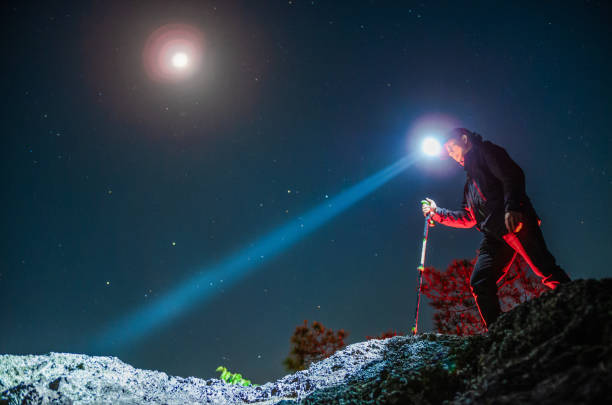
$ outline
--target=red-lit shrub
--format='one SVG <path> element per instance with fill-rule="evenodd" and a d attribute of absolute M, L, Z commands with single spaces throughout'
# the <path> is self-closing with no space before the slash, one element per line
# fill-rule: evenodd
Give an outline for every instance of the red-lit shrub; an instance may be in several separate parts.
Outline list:
<path fill-rule="evenodd" d="M 308 321 L 304 319 L 304 324 L 297 326 L 291 338 L 291 350 L 289 355 L 283 362 L 287 370 L 291 372 L 306 369 L 313 362 L 321 360 L 330 356 L 335 352 L 345 346 L 344 340 L 349 334 L 342 329 L 335 332 L 331 329 L 324 327 L 320 322 L 314 321 L 309 328 Z"/>
<path fill-rule="evenodd" d="M 426 267 L 423 276 L 422 293 L 430 299 L 430 304 L 434 309 L 434 327 L 437 332 L 446 334 L 469 335 L 485 332 L 485 329 L 470 289 L 470 277 L 477 259 L 469 260 L 465 259 L 459 260 L 455 259 L 445 271 L 440 271 L 432 267 Z M 517 256 L 505 277 L 501 282 L 498 291 L 501 307 L 504 312 L 523 302 L 540 295 L 546 288 L 530 269 L 521 256 Z"/>

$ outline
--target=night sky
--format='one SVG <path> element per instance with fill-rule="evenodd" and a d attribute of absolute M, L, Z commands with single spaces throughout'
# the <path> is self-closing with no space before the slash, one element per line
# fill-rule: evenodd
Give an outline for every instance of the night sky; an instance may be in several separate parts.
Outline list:
<path fill-rule="evenodd" d="M 2 141 L 3 206 L 0 281 L 0 353 L 25 354 L 68 352 L 116 356 L 135 367 L 160 370 L 178 376 L 216 377 L 215 368 L 221 364 L 260 384 L 286 375 L 281 362 L 288 355 L 292 330 L 306 319 L 349 332 L 348 344 L 391 329 L 406 333 L 413 324 L 416 278 L 424 223 L 419 201 L 428 196 L 444 208 L 460 208 L 465 172 L 455 161 L 422 158 L 360 200 L 272 256 L 263 258 L 246 274 L 238 273 L 233 283 L 200 286 L 206 296 L 129 343 L 110 342 L 104 351 L 88 346 L 130 313 L 157 303 L 179 285 L 209 271 L 211 265 L 242 251 L 291 221 L 303 221 L 306 213 L 333 200 L 348 188 L 418 150 L 422 123 L 457 123 L 504 147 L 525 172 L 527 192 L 538 212 L 549 249 L 572 278 L 609 278 L 611 265 L 603 253 L 611 249 L 611 94 L 610 7 L 603 1 L 577 1 L 535 6 L 530 2 L 447 2 L 332 2 L 295 0 L 260 2 L 149 1 L 43 2 L 39 5 L 7 4 L 2 5 L 3 76 Z M 200 65 L 185 77 L 153 77 L 143 63 L 143 51 L 152 33 L 167 25 L 193 28 L 202 36 Z M 438 226 L 431 229 L 426 264 L 444 269 L 454 258 L 473 258 L 482 235 L 477 231 Z M 419 329 L 432 330 L 431 310 L 424 305 Z"/>

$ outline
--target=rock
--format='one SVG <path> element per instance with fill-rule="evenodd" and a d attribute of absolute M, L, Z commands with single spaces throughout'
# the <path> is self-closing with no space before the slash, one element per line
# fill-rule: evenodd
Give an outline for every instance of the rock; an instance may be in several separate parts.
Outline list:
<path fill-rule="evenodd" d="M 579 280 L 563 285 L 502 315 L 485 335 L 462 337 L 427 333 L 416 336 L 398 336 L 383 340 L 372 340 L 350 345 L 326 359 L 312 364 L 309 368 L 257 387 L 230 386 L 221 380 L 174 377 L 158 371 L 135 369 L 117 358 L 53 352 L 45 355 L 0 355 L 0 404 L 179 404 L 190 403 L 213 404 L 455 404 L 567 404 L 612 403 L 611 387 L 612 383 L 612 279 Z"/>
<path fill-rule="evenodd" d="M 578 404 L 593 403 L 612 403 L 612 374 L 610 370 L 612 355 L 612 279 L 597 280 L 579 280 L 559 286 L 556 290 L 544 293 L 540 298 L 529 301 L 502 315 L 491 328 L 487 336 L 471 348 L 479 353 L 478 360 L 472 364 L 473 371 L 472 388 L 457 396 L 454 403 L 459 404 L 478 403 L 492 400 L 496 403 Z"/>
<path fill-rule="evenodd" d="M 48 386 L 50 390 L 58 391 L 60 384 L 61 380 L 62 381 L 66 382 L 67 381 L 66 377 L 62 376 L 61 376 L 50 382 Z"/>

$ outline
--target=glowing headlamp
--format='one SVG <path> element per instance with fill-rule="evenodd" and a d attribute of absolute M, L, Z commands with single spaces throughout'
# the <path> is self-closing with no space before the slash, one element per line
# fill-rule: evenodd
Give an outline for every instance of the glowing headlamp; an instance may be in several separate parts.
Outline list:
<path fill-rule="evenodd" d="M 423 140 L 422 147 L 423 153 L 424 153 L 429 156 L 439 156 L 442 149 L 440 144 L 438 140 L 433 137 L 428 137 Z"/>

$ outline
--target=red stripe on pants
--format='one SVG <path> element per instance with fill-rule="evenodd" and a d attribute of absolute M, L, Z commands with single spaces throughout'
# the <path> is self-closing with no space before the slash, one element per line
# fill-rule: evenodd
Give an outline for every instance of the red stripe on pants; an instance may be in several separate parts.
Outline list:
<path fill-rule="evenodd" d="M 536 275 L 542 279 L 542 283 L 548 287 L 554 289 L 558 286 L 559 282 L 557 281 L 549 281 L 545 279 L 547 278 L 533 262 L 526 252 L 522 244 L 516 234 L 512 233 L 508 233 L 504 235 L 503 234 L 503 238 L 509 246 L 510 246 L 524 258 Z"/>

